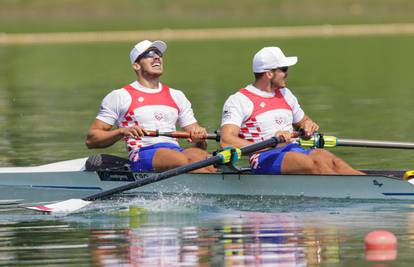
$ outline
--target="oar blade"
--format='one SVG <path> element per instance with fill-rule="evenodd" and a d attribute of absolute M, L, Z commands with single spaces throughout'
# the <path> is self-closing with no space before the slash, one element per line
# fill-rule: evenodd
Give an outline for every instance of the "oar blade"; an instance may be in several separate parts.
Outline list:
<path fill-rule="evenodd" d="M 74 212 L 92 203 L 91 201 L 87 201 L 80 199 L 71 199 L 67 200 L 47 205 L 41 205 L 29 207 L 24 208 L 44 213 L 54 213 L 65 214 Z"/>

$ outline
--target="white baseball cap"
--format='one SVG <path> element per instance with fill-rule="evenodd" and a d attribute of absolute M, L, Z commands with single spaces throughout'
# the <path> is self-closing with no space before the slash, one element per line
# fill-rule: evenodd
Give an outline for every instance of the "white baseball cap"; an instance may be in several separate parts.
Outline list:
<path fill-rule="evenodd" d="M 153 48 L 157 48 L 161 53 L 164 53 L 167 48 L 167 46 L 165 42 L 158 40 L 152 42 L 148 40 L 143 40 L 135 45 L 132 49 L 130 53 L 130 58 L 131 64 L 135 63 L 135 62 L 139 56 L 150 48 L 155 47 Z"/>
<path fill-rule="evenodd" d="M 294 65 L 297 63 L 298 59 L 296 56 L 292 57 L 286 57 L 282 51 L 279 47 L 264 47 L 254 55 L 252 67 L 254 73 L 262 73 L 272 69 L 275 69 L 279 67 L 286 67 Z"/>

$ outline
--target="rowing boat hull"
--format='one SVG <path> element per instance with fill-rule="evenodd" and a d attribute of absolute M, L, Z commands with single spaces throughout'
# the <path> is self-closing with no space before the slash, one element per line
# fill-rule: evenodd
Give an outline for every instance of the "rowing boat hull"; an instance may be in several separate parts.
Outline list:
<path fill-rule="evenodd" d="M 414 187 L 410 182 L 381 175 L 354 176 L 334 175 L 260 175 L 229 173 L 221 174 L 184 174 L 128 191 L 131 193 L 138 193 L 142 192 L 151 193 L 159 192 L 166 193 L 175 193 L 229 195 L 264 196 L 295 196 L 333 198 L 378 199 L 395 199 L 414 200 Z M 147 177 L 152 174 L 146 173 L 133 173 L 125 171 L 86 171 L 74 168 L 64 168 L 51 164 L 52 168 L 43 168 L 47 165 L 36 167 L 24 168 L 0 168 L 0 200 L 20 199 L 23 203 L 33 202 L 52 201 L 83 197 L 87 195 L 119 186 L 123 183 L 127 183 Z"/>

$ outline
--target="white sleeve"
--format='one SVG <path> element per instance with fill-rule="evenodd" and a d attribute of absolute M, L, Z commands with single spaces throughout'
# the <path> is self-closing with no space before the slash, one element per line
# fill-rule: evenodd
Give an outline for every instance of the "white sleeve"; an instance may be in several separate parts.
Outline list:
<path fill-rule="evenodd" d="M 293 123 L 297 123 L 301 120 L 302 120 L 305 114 L 300 105 L 297 99 L 288 88 L 284 88 L 283 92 L 282 92 L 288 104 L 291 106 L 293 115 Z"/>
<path fill-rule="evenodd" d="M 231 95 L 226 101 L 223 107 L 221 126 L 228 124 L 232 124 L 236 125 L 240 127 L 245 120 L 250 116 L 253 110 L 253 103 L 247 97 L 242 94 L 238 92 L 238 93 Z"/>
<path fill-rule="evenodd" d="M 96 118 L 108 124 L 113 125 L 124 115 L 128 108 L 131 102 L 131 97 L 126 91 L 122 89 L 118 89 L 111 92 L 103 98 L 100 109 Z"/>
<path fill-rule="evenodd" d="M 179 109 L 178 120 L 178 124 L 180 127 L 184 127 L 197 122 L 194 115 L 190 101 L 188 100 L 182 91 L 177 90 L 170 88 L 171 90 L 171 95 L 177 105 Z"/>

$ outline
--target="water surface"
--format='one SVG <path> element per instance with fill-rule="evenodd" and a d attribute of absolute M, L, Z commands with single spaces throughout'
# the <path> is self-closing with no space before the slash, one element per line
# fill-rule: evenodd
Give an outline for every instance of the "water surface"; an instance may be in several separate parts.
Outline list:
<path fill-rule="evenodd" d="M 404 202 L 367 201 L 290 198 L 229 198 L 206 196 L 179 198 L 172 196 L 160 196 L 148 198 L 140 197 L 121 200 L 96 203 L 86 211 L 63 217 L 47 215 L 35 215 L 24 212 L 12 213 L 4 211 L 0 213 L 0 266 L 12 266 L 60 265 L 67 266 L 319 266 L 411 266 L 412 260 L 414 215 L 412 204 Z M 366 261 L 363 238 L 366 233 L 378 229 L 385 229 L 394 233 L 399 241 L 396 260 L 383 262 L 379 265 L 377 261 Z"/>

